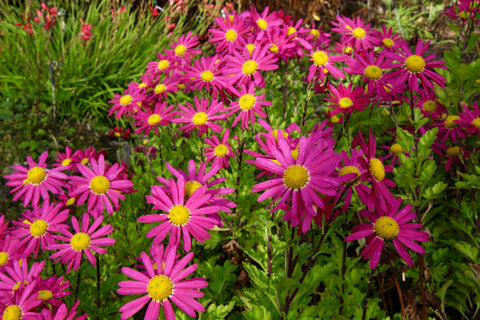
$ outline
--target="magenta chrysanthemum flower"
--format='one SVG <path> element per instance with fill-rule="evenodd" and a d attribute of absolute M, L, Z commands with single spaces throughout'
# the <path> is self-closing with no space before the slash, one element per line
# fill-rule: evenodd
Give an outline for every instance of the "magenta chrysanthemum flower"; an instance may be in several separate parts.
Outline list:
<path fill-rule="evenodd" d="M 225 67 L 228 73 L 230 84 L 240 86 L 248 86 L 252 82 L 257 86 L 263 88 L 265 84 L 263 77 L 260 71 L 269 71 L 277 69 L 278 65 L 275 64 L 277 60 L 265 45 L 264 46 L 254 49 L 252 53 L 249 52 L 248 48 L 244 48 L 242 52 L 235 51 L 228 61 Z"/>
<path fill-rule="evenodd" d="M 55 167 L 65 167 L 65 169 L 72 169 L 72 156 L 73 158 L 72 151 L 73 151 L 70 147 L 66 146 L 65 151 L 65 153 L 57 152 L 57 157 L 54 162 L 58 162 L 52 165 Z"/>
<path fill-rule="evenodd" d="M 428 90 L 420 90 L 420 96 L 417 100 L 415 106 L 420 109 L 425 118 L 430 116 L 434 120 L 442 116 L 443 113 L 446 113 L 446 109 L 436 100 L 436 96 L 434 92 L 427 89 Z"/>
<path fill-rule="evenodd" d="M 211 36 L 208 41 L 216 45 L 216 52 L 222 54 L 229 53 L 227 54 L 232 54 L 235 49 L 243 47 L 246 43 L 245 35 L 249 30 L 244 24 L 242 19 L 237 15 L 228 15 L 225 17 L 218 17 L 215 19 L 215 23 L 213 27 L 209 29 Z"/>
<path fill-rule="evenodd" d="M 127 193 L 132 191 L 133 183 L 129 180 L 123 179 L 119 179 L 119 175 L 123 172 L 123 166 L 119 166 L 117 162 L 106 171 L 104 158 L 101 154 L 97 162 L 92 158 L 91 165 L 91 169 L 84 165 L 78 165 L 78 169 L 84 177 L 79 177 L 75 176 L 71 177 L 70 184 L 76 186 L 76 189 L 72 191 L 71 196 L 79 196 L 76 202 L 78 206 L 84 203 L 88 199 L 88 211 L 95 217 L 101 215 L 105 207 L 108 214 L 113 214 L 113 209 L 118 210 L 119 206 L 118 199 L 126 199 L 122 193 Z M 113 208 L 111 202 L 113 202 Z"/>
<path fill-rule="evenodd" d="M 34 207 L 33 211 L 28 210 L 22 215 L 24 219 L 20 222 L 13 221 L 12 223 L 18 227 L 13 230 L 12 233 L 16 239 L 20 239 L 19 245 L 25 246 L 24 256 L 28 256 L 33 252 L 36 259 L 39 249 L 40 248 L 45 252 L 47 245 L 56 244 L 56 235 L 53 233 L 63 228 L 67 228 L 67 225 L 63 223 L 67 220 L 69 211 L 68 209 L 62 211 L 63 205 L 61 204 L 44 202 L 42 208 Z"/>
<path fill-rule="evenodd" d="M 323 45 L 319 45 L 313 49 L 309 60 L 314 63 L 309 67 L 309 73 L 307 79 L 308 82 L 312 81 L 317 74 L 321 83 L 323 83 L 325 80 L 326 71 L 330 74 L 336 79 L 345 78 L 344 73 L 337 68 L 334 64 L 336 62 L 341 62 L 346 60 L 347 56 L 342 54 L 338 55 L 331 55 L 329 51 Z"/>
<path fill-rule="evenodd" d="M 141 257 L 147 272 L 147 275 L 131 268 L 123 267 L 122 272 L 133 280 L 119 282 L 118 293 L 123 295 L 140 294 L 145 294 L 144 296 L 129 302 L 120 308 L 121 315 L 121 319 L 127 319 L 134 315 L 148 303 L 144 320 L 150 320 L 157 319 L 162 307 L 166 320 L 175 320 L 176 318 L 172 306 L 172 302 L 188 315 L 195 318 L 196 312 L 205 312 L 204 307 L 195 299 L 203 296 L 204 294 L 198 290 L 208 285 L 204 278 L 198 278 L 184 279 L 197 269 L 197 263 L 186 267 L 193 257 L 193 253 L 189 253 L 179 260 L 176 259 L 176 250 L 175 246 L 167 246 L 164 253 L 162 249 L 154 256 L 152 261 L 146 253 L 142 252 Z M 155 264 L 157 268 L 152 267 Z"/>
<path fill-rule="evenodd" d="M 301 137 L 298 146 L 298 153 L 293 151 L 282 134 L 277 134 L 277 144 L 272 143 L 269 150 L 275 159 L 257 158 L 254 162 L 257 167 L 275 173 L 276 176 L 267 181 L 254 185 L 252 192 L 264 191 L 257 201 L 262 201 L 268 198 L 273 198 L 271 205 L 278 202 L 272 211 L 279 209 L 285 204 L 290 203 L 284 219 L 292 220 L 291 225 L 295 226 L 301 223 L 301 232 L 305 233 L 309 229 L 312 219 L 316 214 L 314 205 L 323 209 L 325 205 L 319 193 L 329 196 L 335 196 L 342 181 L 334 179 L 332 175 L 340 160 L 338 155 L 334 153 L 332 145 L 312 134 L 309 138 Z"/>
<path fill-rule="evenodd" d="M 56 311 L 53 316 L 51 310 L 45 309 L 42 310 L 42 320 L 85 320 L 88 318 L 88 314 L 85 314 L 81 316 L 77 317 L 76 318 L 77 309 L 79 304 L 79 300 L 77 300 L 69 311 L 66 305 L 67 304 L 62 304 Z"/>
<path fill-rule="evenodd" d="M 0 290 L 8 291 L 10 292 L 24 289 L 28 284 L 36 280 L 39 276 L 42 271 L 46 261 L 39 262 L 34 262 L 29 269 L 26 258 L 21 260 L 22 261 L 18 260 L 13 263 L 12 267 L 6 267 L 4 272 L 0 273 Z"/>
<path fill-rule="evenodd" d="M 381 41 L 380 45 L 383 46 L 383 50 L 392 51 L 396 50 L 395 49 L 407 44 L 408 45 L 399 33 L 393 34 L 393 29 L 391 28 L 387 29 L 385 25 L 382 26 L 382 31 L 373 31 L 376 33 L 376 37 Z"/>
<path fill-rule="evenodd" d="M 12 319 L 31 320 L 38 320 L 40 315 L 39 313 L 35 312 L 35 308 L 39 306 L 42 302 L 42 300 L 38 298 L 37 292 L 33 292 L 35 288 L 36 284 L 36 280 L 33 280 L 33 282 L 27 284 L 25 288 L 14 292 L 10 290 L 5 292 L 3 299 L 6 307 L 0 315 L 3 319 L 8 320 Z"/>
<path fill-rule="evenodd" d="M 173 41 L 173 43 L 169 45 L 170 49 L 165 50 L 165 53 L 170 56 L 174 57 L 174 60 L 182 65 L 188 63 L 192 57 L 196 55 L 201 53 L 201 50 L 194 48 L 199 45 L 199 40 L 197 36 L 193 36 L 191 30 L 185 35 L 181 35 L 178 39 Z"/>
<path fill-rule="evenodd" d="M 346 17 L 337 15 L 337 22 L 333 21 L 331 22 L 335 27 L 331 29 L 342 34 L 341 42 L 346 42 L 350 44 L 356 51 L 367 51 L 372 49 L 380 43 L 379 39 L 375 37 L 373 30 L 370 30 L 371 23 L 366 25 L 360 17 L 356 17 L 356 20 L 351 19 Z"/>
<path fill-rule="evenodd" d="M 346 61 L 348 67 L 344 68 L 344 71 L 351 74 L 363 75 L 368 87 L 368 91 L 371 95 L 384 98 L 388 97 L 387 91 L 392 89 L 391 79 L 392 77 L 389 73 L 385 73 L 385 69 L 390 69 L 390 62 L 382 53 L 376 58 L 374 51 L 368 53 L 363 57 L 355 52 L 354 55 L 355 59 L 351 58 Z"/>
<path fill-rule="evenodd" d="M 404 247 L 405 246 L 418 253 L 422 254 L 426 251 L 418 244 L 414 241 L 428 242 L 428 234 L 419 230 L 422 226 L 418 223 L 408 223 L 416 218 L 416 214 L 412 211 L 412 205 L 410 204 L 399 210 L 401 203 L 401 198 L 398 198 L 391 202 L 386 210 L 382 209 L 380 206 L 376 206 L 376 212 L 371 212 L 361 209 L 360 214 L 373 222 L 370 224 L 365 224 L 354 227 L 351 235 L 344 240 L 349 242 L 363 238 L 367 238 L 367 245 L 361 254 L 366 259 L 370 258 L 370 268 L 374 269 L 379 262 L 385 241 L 392 241 L 395 248 L 400 256 L 409 266 L 413 266 L 413 262 L 411 256 Z"/>
<path fill-rule="evenodd" d="M 139 104 L 141 104 L 145 99 L 144 95 L 140 89 L 133 90 L 131 89 L 124 89 L 123 95 L 115 94 L 113 99 L 108 102 L 114 105 L 110 109 L 108 116 L 115 114 L 116 119 L 120 119 L 124 113 L 126 117 L 136 113 L 139 108 Z"/>
<path fill-rule="evenodd" d="M 169 74 L 170 72 L 174 67 L 174 57 L 170 55 L 166 55 L 159 53 L 157 53 L 157 55 L 158 61 L 152 61 L 147 63 L 146 72 L 148 74 L 156 75 L 165 74 Z"/>
<path fill-rule="evenodd" d="M 331 115 L 335 115 L 339 113 L 353 113 L 354 110 L 363 111 L 367 107 L 369 102 L 370 102 L 369 98 L 364 96 L 364 92 L 363 88 L 359 87 L 352 89 L 353 84 L 351 83 L 346 87 L 341 84 L 335 85 L 329 84 L 328 87 L 329 93 L 327 98 L 323 99 L 332 103 L 326 106 L 335 108 L 331 111 Z"/>
<path fill-rule="evenodd" d="M 461 127 L 459 122 L 462 118 L 458 115 L 449 115 L 442 121 L 440 121 L 432 125 L 432 127 L 438 127 L 439 130 L 436 138 L 444 143 L 448 140 L 446 139 L 451 139 L 455 143 L 457 143 L 458 139 L 466 139 L 467 135 L 465 132 L 465 128 Z"/>
<path fill-rule="evenodd" d="M 361 181 L 370 181 L 372 184 L 372 188 L 366 203 L 368 209 L 371 211 L 375 203 L 379 203 L 381 207 L 385 209 L 387 204 L 393 201 L 394 197 L 387 187 L 395 187 L 395 183 L 391 179 L 386 178 L 385 174 L 394 170 L 392 166 L 384 166 L 381 157 L 377 158 L 376 155 L 376 138 L 370 130 L 368 145 L 367 147 L 360 132 L 358 133 L 359 140 L 359 144 L 363 152 L 365 157 L 358 157 L 357 159 L 362 168 L 366 171 L 361 176 Z"/>
<path fill-rule="evenodd" d="M 39 206 L 40 195 L 44 201 L 49 201 L 49 193 L 58 194 L 62 192 L 61 187 L 66 187 L 67 184 L 63 180 L 68 179 L 68 176 L 60 171 L 65 170 L 65 167 L 58 167 L 54 169 L 47 169 L 46 161 L 49 153 L 46 151 L 40 155 L 38 164 L 34 161 L 31 156 L 27 156 L 28 168 L 27 169 L 20 165 L 14 165 L 13 168 L 17 171 L 13 174 L 4 176 L 9 180 L 6 185 L 15 188 L 9 192 L 12 193 L 16 193 L 13 198 L 14 201 L 21 199 L 25 208 L 30 203 L 34 206 Z"/>
<path fill-rule="evenodd" d="M 480 135 L 480 114 L 478 105 L 476 101 L 473 104 L 473 110 L 466 105 L 462 105 L 463 111 L 465 112 L 459 114 L 460 119 L 453 121 L 459 124 L 464 128 L 467 133 L 474 135 Z"/>
<path fill-rule="evenodd" d="M 91 159 L 98 159 L 99 155 L 100 154 L 96 153 L 96 149 L 91 146 L 90 146 L 83 150 L 79 150 L 75 151 L 72 157 L 72 161 L 76 164 L 74 167 L 75 169 L 78 164 L 86 165 L 90 163 Z"/>
<path fill-rule="evenodd" d="M 410 48 L 406 45 L 402 47 L 403 52 L 399 54 L 385 51 L 383 53 L 392 60 L 399 61 L 399 63 L 395 63 L 390 66 L 392 68 L 400 68 L 393 72 L 391 76 L 396 77 L 396 81 L 402 83 L 407 82 L 409 89 L 413 92 L 419 92 L 419 80 L 425 89 L 433 90 L 433 86 L 432 81 L 439 85 L 440 87 L 444 87 L 446 81 L 444 77 L 431 70 L 433 68 L 447 68 L 444 61 L 431 61 L 437 56 L 433 54 L 426 57 L 422 57 L 428 48 L 430 41 L 424 44 L 421 38 L 416 45 L 415 54 L 412 54 Z"/>
<path fill-rule="evenodd" d="M 178 107 L 182 112 L 176 112 L 181 117 L 172 119 L 172 122 L 181 123 L 188 123 L 188 124 L 179 128 L 179 130 L 185 131 L 187 133 L 191 132 L 194 128 L 198 128 L 198 136 L 201 136 L 207 133 L 208 129 L 218 133 L 224 130 L 222 126 L 213 121 L 225 120 L 225 114 L 222 113 L 224 108 L 222 103 L 214 99 L 210 103 L 208 98 L 201 98 L 201 101 L 196 95 L 194 98 L 195 108 L 191 106 L 187 101 L 186 106 L 178 105 Z"/>
<path fill-rule="evenodd" d="M 23 247 L 19 245 L 19 240 L 13 239 L 11 235 L 7 233 L 5 239 L 0 239 L 0 271 L 4 271 L 7 266 L 11 266 L 15 261 L 23 256 Z"/>
<path fill-rule="evenodd" d="M 249 123 L 254 124 L 256 119 L 256 115 L 265 119 L 266 115 L 262 107 L 272 106 L 272 102 L 262 100 L 265 98 L 265 94 L 257 95 L 255 93 L 255 86 L 253 83 L 248 86 L 241 87 L 240 91 L 234 90 L 234 94 L 238 97 L 238 101 L 233 101 L 229 107 L 225 108 L 226 113 L 227 112 L 226 116 L 229 116 L 239 111 L 239 114 L 232 123 L 233 128 L 241 119 L 241 129 L 249 128 Z"/>
<path fill-rule="evenodd" d="M 166 213 L 145 215 L 138 218 L 138 222 L 149 223 L 162 222 L 147 233 L 148 238 L 154 237 L 153 244 L 156 245 L 163 241 L 170 232 L 169 244 L 178 247 L 182 237 L 183 240 L 183 247 L 186 252 L 190 251 L 191 247 L 191 235 L 198 241 L 203 242 L 211 236 L 206 230 L 213 228 L 217 222 L 215 219 L 205 216 L 220 211 L 220 207 L 207 205 L 211 195 L 205 193 L 208 186 L 204 185 L 196 189 L 186 201 L 185 198 L 185 180 L 181 176 L 176 183 L 172 178 L 169 185 L 170 189 L 168 194 L 164 192 L 163 188 L 155 185 L 151 187 L 151 192 L 152 196 L 146 196 L 147 202 L 153 204 L 153 210 L 160 210 Z"/>
<path fill-rule="evenodd" d="M 138 134 L 144 131 L 144 135 L 148 135 L 151 130 L 154 129 L 155 134 L 158 134 L 158 126 L 160 125 L 164 126 L 169 124 L 172 120 L 175 115 L 174 111 L 173 113 L 174 105 L 167 107 L 167 102 L 161 103 L 156 103 L 153 110 L 149 108 L 144 111 L 140 111 L 133 116 L 136 120 L 135 126 L 139 128 L 135 130 L 135 134 Z"/>
<path fill-rule="evenodd" d="M 453 163 L 457 164 L 457 166 L 461 165 L 465 159 L 471 158 L 469 154 L 472 150 L 468 150 L 466 145 L 447 145 L 437 142 L 432 145 L 432 149 L 445 163 L 445 171 L 449 171 Z"/>
<path fill-rule="evenodd" d="M 256 10 L 255 6 L 251 6 L 249 13 L 250 13 L 250 19 L 252 24 L 256 30 L 256 39 L 261 40 L 265 35 L 270 33 L 274 29 L 281 26 L 283 22 L 278 17 L 277 12 L 272 12 L 269 16 L 269 7 L 267 6 L 261 14 Z"/>
<path fill-rule="evenodd" d="M 214 166 L 218 165 L 221 169 L 229 167 L 229 158 L 235 157 L 231 149 L 230 143 L 228 142 L 230 130 L 226 128 L 225 134 L 224 132 L 221 142 L 216 135 L 212 135 L 211 139 L 205 137 L 205 141 L 210 147 L 205 148 L 206 154 L 207 162 L 213 161 L 212 164 Z"/>
<path fill-rule="evenodd" d="M 222 75 L 223 71 L 222 70 L 223 63 L 218 55 L 208 57 L 202 57 L 198 60 L 195 61 L 193 66 L 186 68 L 185 77 L 189 79 L 189 83 L 193 89 L 199 90 L 205 88 L 212 96 L 216 96 L 221 90 L 230 87 L 229 79 Z"/>
<path fill-rule="evenodd" d="M 149 94 L 146 98 L 144 103 L 142 105 L 148 109 L 148 105 L 153 105 L 158 102 L 163 102 L 168 98 L 168 93 L 177 92 L 179 89 L 178 85 L 180 81 L 180 75 L 175 69 L 172 73 L 165 76 L 163 80 L 156 81 L 152 86 L 147 88 Z"/>
<path fill-rule="evenodd" d="M 58 278 L 54 274 L 54 276 L 43 279 L 39 278 L 37 284 L 36 290 L 38 293 L 38 298 L 43 300 L 43 304 L 48 307 L 47 305 L 59 307 L 62 303 L 62 298 L 71 294 L 71 292 L 65 290 L 70 287 L 70 282 L 62 276 Z"/>
<path fill-rule="evenodd" d="M 82 225 L 80 226 L 76 217 L 71 217 L 72 224 L 75 234 L 73 234 L 66 229 L 62 229 L 62 235 L 57 236 L 58 240 L 64 241 L 67 243 L 50 245 L 46 249 L 58 251 L 49 257 L 51 259 L 57 259 L 54 263 L 60 262 L 64 264 L 68 263 L 67 275 L 73 267 L 74 271 L 78 269 L 81 263 L 84 253 L 92 265 L 95 266 L 96 262 L 93 252 L 100 254 L 105 254 L 107 250 L 98 246 L 111 246 L 115 243 L 115 239 L 103 237 L 113 232 L 113 227 L 106 225 L 98 229 L 103 221 L 103 215 L 96 218 L 92 225 L 89 227 L 90 217 L 88 213 L 84 213 L 82 220 Z"/>

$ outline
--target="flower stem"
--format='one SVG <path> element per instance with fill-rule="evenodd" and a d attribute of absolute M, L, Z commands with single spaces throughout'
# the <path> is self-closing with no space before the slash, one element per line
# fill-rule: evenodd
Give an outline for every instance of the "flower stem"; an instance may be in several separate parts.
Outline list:
<path fill-rule="evenodd" d="M 392 273 L 392 277 L 396 287 L 398 293 L 401 309 L 401 313 L 402 319 L 405 319 L 405 309 L 404 304 L 402 291 L 400 286 L 398 280 L 396 273 L 391 260 L 389 262 Z"/>

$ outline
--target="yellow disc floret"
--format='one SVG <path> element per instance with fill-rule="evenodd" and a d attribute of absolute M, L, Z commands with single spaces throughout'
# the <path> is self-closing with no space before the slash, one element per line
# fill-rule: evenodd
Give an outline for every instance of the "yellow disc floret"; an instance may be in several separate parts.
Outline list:
<path fill-rule="evenodd" d="M 461 152 L 461 148 L 458 146 L 452 146 L 454 147 L 449 147 L 446 151 L 447 156 L 450 157 L 457 157 Z"/>
<path fill-rule="evenodd" d="M 480 118 L 474 118 L 476 119 L 472 120 L 472 125 L 476 127 L 476 128 L 480 128 Z"/>
<path fill-rule="evenodd" d="M 128 105 L 132 102 L 133 98 L 132 96 L 127 94 L 127 95 L 122 96 L 119 101 L 121 105 L 126 106 L 124 105 Z"/>
<path fill-rule="evenodd" d="M 36 166 L 36 167 L 31 168 L 27 173 L 27 182 L 29 182 L 33 185 L 38 185 L 42 183 L 45 179 L 47 174 L 44 168 Z"/>
<path fill-rule="evenodd" d="M 327 54 L 323 51 L 315 51 L 312 56 L 313 61 L 315 65 L 320 66 L 325 66 L 328 62 L 329 59 Z"/>
<path fill-rule="evenodd" d="M 71 238 L 70 243 L 71 247 L 76 251 L 81 251 L 89 247 L 90 243 L 91 243 L 91 239 L 89 235 L 83 232 L 78 232 L 80 233 L 77 233 Z"/>
<path fill-rule="evenodd" d="M 456 115 L 452 115 L 450 116 L 449 116 L 445 119 L 444 124 L 445 128 L 450 129 L 456 128 L 459 124 L 453 121 L 458 120 L 460 120 L 460 117 Z"/>
<path fill-rule="evenodd" d="M 149 116 L 147 121 L 149 125 L 153 126 L 154 125 L 155 125 L 161 121 L 162 119 L 162 117 L 158 114 L 153 114 Z"/>
<path fill-rule="evenodd" d="M 257 22 L 256 21 L 258 27 L 262 30 L 263 30 L 267 29 L 268 25 L 268 23 L 263 19 L 258 19 Z"/>
<path fill-rule="evenodd" d="M 175 50 L 175 54 L 179 56 L 183 56 L 187 50 L 187 49 L 185 45 L 180 44 L 176 46 Z"/>
<path fill-rule="evenodd" d="M 221 157 L 225 156 L 228 152 L 228 148 L 227 146 L 223 144 L 218 144 L 214 149 L 214 153 L 217 157 Z"/>
<path fill-rule="evenodd" d="M 254 60 L 248 60 L 242 64 L 242 72 L 247 75 L 252 75 L 256 72 L 258 67 L 258 63 Z"/>
<path fill-rule="evenodd" d="M 53 296 L 52 292 L 49 290 L 40 290 L 38 293 L 38 299 L 42 299 L 44 301 L 51 299 Z"/>
<path fill-rule="evenodd" d="M 374 65 L 369 65 L 366 69 L 365 67 L 364 75 L 368 78 L 373 80 L 377 80 L 380 79 L 383 73 L 381 69 L 378 66 Z"/>
<path fill-rule="evenodd" d="M 201 73 L 201 79 L 206 82 L 210 82 L 214 79 L 214 75 L 212 71 L 208 70 L 206 70 Z"/>
<path fill-rule="evenodd" d="M 0 252 L 0 266 L 2 266 L 6 264 L 8 262 L 9 258 L 9 254 L 6 252 Z"/>
<path fill-rule="evenodd" d="M 378 181 L 382 181 L 385 177 L 385 170 L 383 164 L 379 159 L 375 158 L 374 158 L 370 160 L 370 170 L 374 178 Z"/>
<path fill-rule="evenodd" d="M 394 143 L 390 148 L 390 152 L 393 154 L 405 153 L 405 152 L 400 144 L 396 143 Z"/>
<path fill-rule="evenodd" d="M 168 277 L 164 275 L 156 275 L 149 280 L 147 287 L 147 292 L 150 297 L 156 302 L 160 302 L 164 301 L 170 297 L 173 293 L 174 285 L 172 280 Z"/>
<path fill-rule="evenodd" d="M 164 59 L 164 60 L 159 61 L 158 64 L 158 69 L 162 70 L 167 69 L 170 65 L 169 61 Z"/>
<path fill-rule="evenodd" d="M 155 85 L 154 92 L 155 94 L 159 94 L 163 93 L 166 89 L 166 85 L 162 83 Z"/>
<path fill-rule="evenodd" d="M 426 64 L 424 59 L 420 56 L 416 55 L 412 55 L 405 59 L 405 65 L 406 69 L 412 73 L 419 73 L 423 71 L 425 67 Z"/>
<path fill-rule="evenodd" d="M 62 166 L 67 166 L 71 164 L 72 160 L 69 158 L 67 158 L 62 161 Z"/>
<path fill-rule="evenodd" d="M 428 100 L 424 102 L 422 106 L 424 110 L 425 111 L 431 113 L 436 111 L 437 109 L 437 103 L 433 100 Z"/>
<path fill-rule="evenodd" d="M 304 166 L 300 165 L 290 165 L 285 171 L 283 175 L 283 181 L 286 188 L 298 190 L 303 188 L 308 182 L 310 177 L 308 170 Z"/>
<path fill-rule="evenodd" d="M 30 232 L 33 237 L 39 237 L 43 236 L 46 232 L 48 228 L 48 224 L 45 220 L 39 219 L 37 220 L 35 220 L 30 226 Z"/>
<path fill-rule="evenodd" d="M 169 211 L 168 216 L 170 221 L 173 225 L 178 226 L 182 226 L 186 224 L 189 220 L 190 216 L 190 212 L 188 208 L 182 205 L 176 205 Z"/>
<path fill-rule="evenodd" d="M 309 33 L 309 34 L 313 35 L 313 39 L 318 39 L 320 36 L 320 32 L 316 29 L 311 29 Z"/>
<path fill-rule="evenodd" d="M 2 320 L 21 320 L 22 318 L 22 311 L 19 305 L 9 305 L 4 311 L 3 315 Z"/>
<path fill-rule="evenodd" d="M 231 29 L 230 29 L 225 33 L 225 37 L 227 41 L 232 42 L 236 40 L 237 38 L 237 32 L 235 30 Z"/>
<path fill-rule="evenodd" d="M 340 99 L 338 103 L 341 108 L 349 108 L 353 105 L 353 101 L 349 98 L 348 97 L 344 97 Z"/>
<path fill-rule="evenodd" d="M 365 38 L 366 34 L 366 33 L 365 29 L 358 27 L 356 28 L 352 31 L 354 37 L 358 39 L 362 39 Z"/>
<path fill-rule="evenodd" d="M 239 105 L 241 109 L 245 111 L 249 110 L 255 105 L 256 99 L 254 95 L 250 94 L 245 94 L 241 96 L 239 100 Z"/>
<path fill-rule="evenodd" d="M 205 125 L 208 120 L 208 115 L 204 112 L 198 112 L 193 116 L 192 121 L 195 125 Z"/>
<path fill-rule="evenodd" d="M 382 41 L 385 46 L 386 47 L 390 48 L 394 45 L 394 41 L 390 38 L 386 38 L 382 40 Z"/>
<path fill-rule="evenodd" d="M 344 182 L 345 185 L 351 185 L 353 181 L 359 177 L 361 173 L 360 172 L 358 168 L 354 166 L 346 166 L 342 168 L 339 173 L 339 176 L 341 176 L 352 173 L 356 173 L 357 176 L 353 178 L 348 181 Z"/>
<path fill-rule="evenodd" d="M 98 194 L 105 194 L 110 188 L 110 182 L 105 176 L 99 175 L 93 178 L 90 182 L 90 188 L 93 193 Z"/>
<path fill-rule="evenodd" d="M 390 217 L 386 216 L 383 216 L 378 218 L 374 224 L 374 230 L 377 236 L 387 241 L 392 240 L 398 235 L 399 231 L 399 225 L 396 220 Z"/>
<path fill-rule="evenodd" d="M 185 189 L 185 200 L 188 200 L 193 193 L 199 188 L 202 186 L 199 182 L 195 180 L 193 180 L 185 182 L 184 191 Z"/>

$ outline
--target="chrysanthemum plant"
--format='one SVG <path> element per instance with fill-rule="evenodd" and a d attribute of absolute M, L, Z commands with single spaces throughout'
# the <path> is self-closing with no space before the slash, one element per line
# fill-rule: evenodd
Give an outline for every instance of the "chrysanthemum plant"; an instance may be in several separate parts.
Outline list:
<path fill-rule="evenodd" d="M 462 62 L 463 55 L 445 52 L 446 64 L 430 52 L 432 43 L 421 40 L 413 47 L 389 29 L 376 30 L 359 18 L 338 16 L 330 31 L 307 27 L 280 12 L 251 10 L 240 13 L 223 11 L 202 39 L 190 32 L 172 40 L 170 46 L 147 64 L 145 74 L 112 99 L 109 115 L 131 125 L 138 139 L 127 175 L 118 163 L 108 167 L 104 156 L 95 154 L 92 149 L 59 155 L 56 169 L 46 169 L 44 154 L 38 162 L 28 158 L 28 168 L 18 166 L 15 173 L 7 177 L 16 199 L 35 208 L 14 224 L 12 234 L 1 219 L 1 258 L 42 250 L 68 274 L 73 271 L 88 276 L 75 295 L 94 278 L 98 280 L 81 299 L 102 304 L 99 281 L 109 290 L 113 281 L 119 285 L 112 293 L 121 319 L 284 319 L 477 318 L 480 284 L 478 280 L 479 230 L 477 196 L 479 169 L 476 165 L 480 119 L 478 106 L 479 70 L 469 70 L 478 64 L 478 52 L 470 53 L 471 61 Z M 65 189 L 86 212 L 67 220 L 62 207 L 51 207 L 57 213 L 57 228 L 37 205 L 55 194 L 61 198 Z M 14 305 L 30 313 L 38 312 L 38 302 L 24 297 L 20 302 L 7 295 L 8 313 L 18 312 Z M 24 284 L 23 295 L 33 294 L 32 284 Z M 463 79 L 454 66 L 474 74 Z M 42 265 L 32 265 L 32 274 L 39 273 Z M 5 288 L 14 280 L 0 278 Z M 468 10 L 478 11 L 475 1 Z M 36 238 L 46 234 L 45 244 Z M 64 197 L 66 206 L 72 197 Z"/>

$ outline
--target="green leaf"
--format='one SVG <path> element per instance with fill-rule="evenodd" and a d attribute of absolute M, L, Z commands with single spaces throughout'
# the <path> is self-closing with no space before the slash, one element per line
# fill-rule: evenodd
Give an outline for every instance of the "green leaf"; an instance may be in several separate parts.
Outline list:
<path fill-rule="evenodd" d="M 478 248 L 476 248 L 464 241 L 460 241 L 455 243 L 454 246 L 463 256 L 467 258 L 473 262 L 477 262 L 478 252 Z"/>
<path fill-rule="evenodd" d="M 397 137 L 396 142 L 401 145 L 404 150 L 408 152 L 411 151 L 414 145 L 415 139 L 413 135 L 407 131 L 400 128 L 397 128 Z"/>

